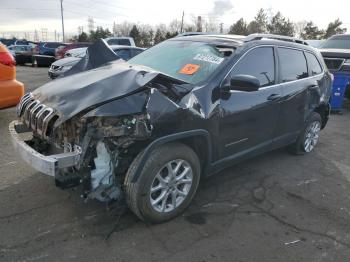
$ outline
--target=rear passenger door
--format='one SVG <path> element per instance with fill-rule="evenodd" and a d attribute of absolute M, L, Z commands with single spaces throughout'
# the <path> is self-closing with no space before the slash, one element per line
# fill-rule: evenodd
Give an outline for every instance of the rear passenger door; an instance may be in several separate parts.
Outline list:
<path fill-rule="evenodd" d="M 281 113 L 280 113 L 275 137 L 275 145 L 280 146 L 292 142 L 297 136 L 299 131 L 304 127 L 305 113 L 307 109 L 307 97 L 310 84 L 308 80 L 308 70 L 306 58 L 302 50 L 285 47 L 279 47 L 278 49 L 279 73 L 279 81 L 282 88 Z"/>

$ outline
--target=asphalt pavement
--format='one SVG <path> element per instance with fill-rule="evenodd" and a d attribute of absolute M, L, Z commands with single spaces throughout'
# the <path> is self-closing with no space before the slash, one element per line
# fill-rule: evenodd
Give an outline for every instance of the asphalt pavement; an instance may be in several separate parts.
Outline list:
<path fill-rule="evenodd" d="M 202 182 L 194 201 L 183 215 L 167 223 L 156 225 L 145 224 L 137 219 L 123 204 L 110 206 L 94 201 L 83 202 L 77 191 L 63 191 L 55 187 L 53 179 L 37 172 L 23 162 L 14 152 L 9 138 L 8 127 L 9 122 L 16 118 L 15 109 L 0 110 L 0 261 L 181 261 L 345 261 L 350 261 L 350 104 L 347 101 L 342 115 L 332 115 L 327 127 L 321 132 L 320 141 L 313 153 L 303 156 L 295 156 L 290 154 L 283 148 L 247 161 L 226 170 Z M 18 67 L 17 78 L 26 85 L 27 91 L 32 90 L 48 81 L 47 68 Z"/>

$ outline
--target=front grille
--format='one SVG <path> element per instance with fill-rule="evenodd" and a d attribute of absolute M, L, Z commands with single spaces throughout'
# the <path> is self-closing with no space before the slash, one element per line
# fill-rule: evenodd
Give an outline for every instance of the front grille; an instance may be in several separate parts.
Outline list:
<path fill-rule="evenodd" d="M 27 94 L 23 96 L 17 108 L 17 114 L 22 120 L 25 125 L 30 128 L 35 132 L 45 138 L 48 138 L 50 132 L 55 121 L 58 117 L 54 112 L 52 108 L 42 104 L 39 100 L 35 100 L 31 93 L 27 93 Z"/>
<path fill-rule="evenodd" d="M 346 59 L 336 58 L 324 58 L 324 60 L 329 70 L 333 70 L 338 71 L 342 66 L 345 60 Z"/>

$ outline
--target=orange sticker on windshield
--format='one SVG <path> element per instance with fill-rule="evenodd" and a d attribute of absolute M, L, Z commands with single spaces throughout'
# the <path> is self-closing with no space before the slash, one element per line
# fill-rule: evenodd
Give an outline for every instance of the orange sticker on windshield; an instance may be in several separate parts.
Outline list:
<path fill-rule="evenodd" d="M 186 64 L 179 72 L 183 74 L 190 75 L 191 75 L 197 72 L 200 67 L 199 65 L 193 64 Z"/>

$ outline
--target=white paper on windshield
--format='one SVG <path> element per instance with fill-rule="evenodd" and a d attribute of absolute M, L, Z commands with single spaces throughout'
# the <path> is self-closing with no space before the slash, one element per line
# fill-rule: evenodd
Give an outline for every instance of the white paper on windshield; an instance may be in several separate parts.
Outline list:
<path fill-rule="evenodd" d="M 196 60 L 203 61 L 216 64 L 219 64 L 225 59 L 220 57 L 204 54 L 198 54 L 192 59 Z"/>

